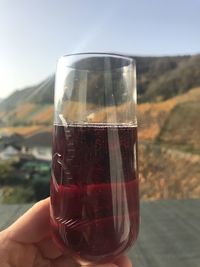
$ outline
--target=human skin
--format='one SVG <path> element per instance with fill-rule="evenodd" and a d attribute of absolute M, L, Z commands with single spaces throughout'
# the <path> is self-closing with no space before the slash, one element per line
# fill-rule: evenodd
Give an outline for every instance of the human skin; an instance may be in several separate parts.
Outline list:
<path fill-rule="evenodd" d="M 70 255 L 63 255 L 61 251 L 56 247 L 51 237 L 49 219 L 49 206 L 50 202 L 48 197 L 47 199 L 41 201 L 36 204 L 14 223 L 9 227 L 0 233 L 0 259 L 1 267 L 75 267 L 80 266 L 74 261 Z M 93 266 L 100 267 L 132 267 L 130 259 L 126 256 L 122 255 L 122 256 L 112 263 L 110 263 L 95 265 Z"/>

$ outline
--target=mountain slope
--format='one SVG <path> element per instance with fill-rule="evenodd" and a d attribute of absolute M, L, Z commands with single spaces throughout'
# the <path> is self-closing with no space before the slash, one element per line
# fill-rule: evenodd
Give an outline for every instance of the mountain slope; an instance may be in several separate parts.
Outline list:
<path fill-rule="evenodd" d="M 155 141 L 156 140 L 160 142 L 166 142 L 174 145 L 179 144 L 190 145 L 194 149 L 200 149 L 199 141 L 200 121 L 198 117 L 200 112 L 199 108 L 200 96 L 200 86 L 191 90 L 184 94 L 180 95 L 168 100 L 156 103 L 145 103 L 138 105 L 139 136 L 141 140 Z"/>
<path fill-rule="evenodd" d="M 182 148 L 197 150 L 200 150 L 199 139 L 200 125 L 200 121 L 198 117 L 200 112 L 200 86 L 180 95 L 172 98 L 168 100 L 155 103 L 143 103 L 138 105 L 139 140 L 156 141 L 173 145 L 177 145 Z M 9 112 L 2 117 L 0 115 L 0 119 L 6 119 L 8 123 L 4 123 L 6 130 L 8 126 L 23 126 L 22 130 L 17 128 L 15 129 L 19 132 L 25 133 L 31 131 L 24 129 L 36 125 L 40 126 L 40 130 L 48 125 L 52 125 L 53 115 L 53 104 L 40 104 L 26 103 L 28 104 L 21 105 L 17 108 Z M 74 103 L 73 107 L 70 107 L 70 114 L 73 116 L 81 107 Z M 94 115 L 93 121 L 97 116 L 108 116 L 100 111 L 92 115 Z M 124 107 L 122 104 L 119 108 L 119 117 L 124 111 Z M 16 128 L 10 128 L 11 132 Z M 65 111 L 69 114 L 69 111 Z M 33 128 L 34 132 L 35 128 Z"/>
<path fill-rule="evenodd" d="M 23 104 L 28 103 L 46 104 L 53 103 L 54 85 L 55 76 L 53 75 L 52 75 L 37 85 L 33 86 L 20 90 L 16 91 L 7 98 L 3 100 L 0 104 L 0 111 L 10 111 L 10 110 L 19 106 Z"/>
<path fill-rule="evenodd" d="M 200 55 L 193 56 L 160 57 L 143 57 L 131 56 L 136 60 L 137 76 L 138 102 L 158 101 L 165 100 L 179 94 L 181 94 L 196 86 L 200 86 Z M 22 90 L 17 90 L 6 99 L 3 100 L 0 104 L 0 111 L 8 111 L 20 105 L 28 102 L 32 103 L 47 104 L 53 103 L 54 85 L 55 75 L 51 75 L 51 76 L 37 85 L 26 88 Z"/>
<path fill-rule="evenodd" d="M 200 108 L 199 101 L 195 102 L 188 102 L 176 105 L 172 111 L 169 117 L 166 121 L 160 133 L 159 137 L 159 141 L 176 145 L 180 145 L 184 147 L 185 149 L 189 150 L 193 149 L 198 150 L 200 150 L 199 134 L 200 132 L 200 119 L 199 121 Z"/>
<path fill-rule="evenodd" d="M 183 93 L 196 86 L 200 86 L 200 55 L 196 55 L 198 56 L 193 56 L 185 60 L 180 61 L 176 68 L 171 69 L 165 72 L 161 75 L 151 81 L 148 86 L 148 90 L 142 95 L 142 101 L 149 100 L 147 101 L 164 100 L 170 98 Z"/>
<path fill-rule="evenodd" d="M 170 148 L 166 148 L 162 146 L 153 144 L 154 143 L 145 144 L 141 143 L 143 144 L 139 144 L 139 159 L 140 181 L 140 194 L 142 198 L 146 200 L 165 199 L 173 199 L 196 198 L 200 198 L 200 186 L 199 182 L 200 166 L 199 162 L 200 160 L 200 155 L 195 155 L 191 153 L 187 153 L 174 149 Z"/>

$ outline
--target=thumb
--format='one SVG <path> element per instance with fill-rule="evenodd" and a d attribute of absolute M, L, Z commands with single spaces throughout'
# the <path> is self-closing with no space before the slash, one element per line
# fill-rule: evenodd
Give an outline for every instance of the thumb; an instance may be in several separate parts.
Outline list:
<path fill-rule="evenodd" d="M 13 224 L 6 230 L 8 233 L 10 238 L 16 241 L 26 243 L 33 243 L 38 242 L 50 234 L 49 212 L 49 205 L 50 201 L 48 197 L 47 199 L 41 201 L 37 203 L 23 215 Z"/>

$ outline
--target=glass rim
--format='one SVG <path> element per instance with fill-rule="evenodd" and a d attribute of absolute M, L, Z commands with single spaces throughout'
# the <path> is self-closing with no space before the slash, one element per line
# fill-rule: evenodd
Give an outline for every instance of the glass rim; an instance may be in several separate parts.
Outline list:
<path fill-rule="evenodd" d="M 109 56 L 115 58 L 120 58 L 129 60 L 135 62 L 135 59 L 133 58 L 129 55 L 124 54 L 116 52 L 79 52 L 77 53 L 72 53 L 66 54 L 60 57 L 60 58 L 64 58 L 72 56 L 84 56 L 89 55 L 93 56 L 98 55 L 96 56 L 101 56 L 101 55 L 106 57 Z"/>
<path fill-rule="evenodd" d="M 67 60 L 71 58 L 71 60 L 72 60 L 79 57 L 83 58 L 102 57 L 107 58 L 109 57 L 113 59 L 126 60 L 128 63 L 127 67 L 128 66 L 133 65 L 131 66 L 136 66 L 136 62 L 135 59 L 130 56 L 123 54 L 112 52 L 82 52 L 78 53 L 74 53 L 66 54 L 58 58 L 58 64 L 61 63 L 65 64 L 66 63 L 67 63 Z M 65 68 L 66 67 L 70 69 L 75 69 L 78 71 L 85 71 L 87 72 L 91 70 L 83 69 L 77 69 L 75 68 L 70 64 L 66 64 Z M 112 68 L 116 70 L 119 69 L 119 70 L 123 67 L 115 67 L 117 68 Z M 98 71 L 106 71 L 102 69 L 102 70 L 99 69 Z"/>

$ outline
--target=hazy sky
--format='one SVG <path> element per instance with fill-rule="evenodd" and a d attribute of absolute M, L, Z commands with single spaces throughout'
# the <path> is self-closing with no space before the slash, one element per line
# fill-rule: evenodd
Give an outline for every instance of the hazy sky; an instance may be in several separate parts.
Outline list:
<path fill-rule="evenodd" d="M 15 89 L 20 89 L 26 86 L 37 83 L 55 71 L 56 61 L 61 55 L 75 52 L 98 51 L 112 51 L 132 54 L 135 55 L 160 55 L 193 54 L 200 52 L 200 0 L 111 0 L 22 0 L 0 0 L 0 98 L 5 97 Z"/>

